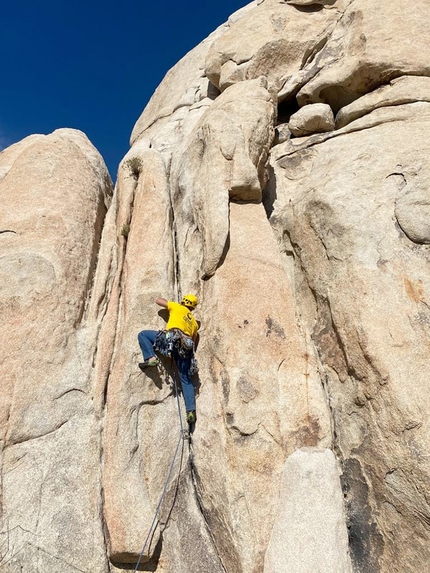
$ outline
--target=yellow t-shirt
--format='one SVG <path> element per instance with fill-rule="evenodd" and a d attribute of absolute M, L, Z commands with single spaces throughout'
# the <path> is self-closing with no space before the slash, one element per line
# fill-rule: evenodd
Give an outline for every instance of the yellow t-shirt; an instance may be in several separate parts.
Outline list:
<path fill-rule="evenodd" d="M 191 311 L 183 305 L 172 301 L 168 301 L 167 306 L 169 313 L 169 318 L 166 327 L 167 330 L 178 328 L 188 336 L 192 337 L 194 339 L 198 330 L 198 325 Z"/>

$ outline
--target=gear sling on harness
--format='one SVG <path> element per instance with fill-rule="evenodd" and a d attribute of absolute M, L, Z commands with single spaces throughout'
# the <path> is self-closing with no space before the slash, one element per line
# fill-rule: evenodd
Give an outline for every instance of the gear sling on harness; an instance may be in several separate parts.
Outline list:
<path fill-rule="evenodd" d="M 167 331 L 161 330 L 157 333 L 154 344 L 154 349 L 162 355 L 170 357 L 177 353 L 182 358 L 187 358 L 191 353 L 192 355 L 189 371 L 189 375 L 195 375 L 198 371 L 197 361 L 194 356 L 194 343 L 191 337 L 187 336 L 180 329 L 174 328 Z"/>

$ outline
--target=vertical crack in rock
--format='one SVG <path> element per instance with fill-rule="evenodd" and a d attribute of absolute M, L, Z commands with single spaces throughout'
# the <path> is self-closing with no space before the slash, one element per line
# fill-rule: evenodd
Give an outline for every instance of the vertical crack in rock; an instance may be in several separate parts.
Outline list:
<path fill-rule="evenodd" d="M 262 194 L 262 200 L 266 213 L 266 215 L 269 221 L 274 209 L 274 204 L 277 198 L 276 189 L 276 178 L 274 170 L 272 166 L 268 164 L 268 180 Z M 281 243 L 278 239 L 278 242 L 281 246 Z"/>
<path fill-rule="evenodd" d="M 275 215 L 270 220 L 274 232 L 280 246 L 281 252 L 287 248 L 283 244 L 287 241 L 295 260 L 296 269 L 301 275 L 307 288 L 313 299 L 315 311 L 315 322 L 311 336 L 312 343 L 318 359 L 318 368 L 321 386 L 323 390 L 330 415 L 332 438 L 331 448 L 343 470 L 342 485 L 344 492 L 348 479 L 344 468 L 345 460 L 339 440 L 337 428 L 337 414 L 333 402 L 333 397 L 330 391 L 329 376 L 327 369 L 327 360 L 325 356 L 329 351 L 329 356 L 336 356 L 336 348 L 340 351 L 338 368 L 331 362 L 331 366 L 338 376 L 344 379 L 345 374 L 341 374 L 347 369 L 348 362 L 346 350 L 341 337 L 334 323 L 330 308 L 329 300 L 322 298 L 312 284 L 302 260 L 300 245 L 294 241 L 292 235 L 288 229 L 281 230 L 283 226 Z M 358 553 L 359 549 L 354 546 L 354 540 L 351 536 L 351 523 L 358 518 L 351 511 L 353 500 L 348 504 L 345 499 L 345 508 L 351 553 Z M 306 327 L 302 321 L 299 313 L 297 320 L 303 335 L 309 343 L 306 333 Z M 299 307 L 303 302 L 300 293 L 296 292 L 296 297 Z M 359 569 L 358 571 L 367 573 L 368 569 Z M 374 569 L 369 569 L 369 573 L 377 573 Z M 357 556 L 353 554 L 355 563 Z M 361 554 L 360 559 L 366 559 Z"/>
<path fill-rule="evenodd" d="M 105 497 L 104 492 L 104 487 L 100 487 L 100 493 L 98 502 L 99 504 L 98 509 L 99 517 L 101 525 L 105 555 L 107 556 L 109 553 L 110 540 L 109 539 L 109 533 L 106 520 L 104 516 Z M 101 479 L 100 483 L 103 483 L 102 472 L 101 473 Z M 103 457 L 101 455 L 101 461 L 101 465 L 103 462 Z"/>
<path fill-rule="evenodd" d="M 174 289 L 176 296 L 178 300 L 182 298 L 181 275 L 180 262 L 180 258 L 177 232 L 175 216 L 174 212 L 173 205 L 171 205 L 172 219 L 172 239 L 173 245 L 174 267 Z"/>
<path fill-rule="evenodd" d="M 201 499 L 200 492 L 199 483 L 200 479 L 198 475 L 197 469 L 195 466 L 192 453 L 190 449 L 189 462 L 190 472 L 193 486 L 195 499 L 198 507 L 206 528 L 208 534 L 211 541 L 216 554 L 222 567 L 223 573 L 228 573 L 229 567 L 226 567 L 219 551 L 211 530 L 210 522 L 205 510 Z"/>
<path fill-rule="evenodd" d="M 132 188 L 129 192 L 127 200 L 125 213 L 121 213 L 121 206 L 118 207 L 118 218 L 116 222 L 117 239 L 121 241 L 120 248 L 116 244 L 117 252 L 117 259 L 116 278 L 114 279 L 113 292 L 117 291 L 116 296 L 115 321 L 115 325 L 113 329 L 114 335 L 111 348 L 109 365 L 105 372 L 105 377 L 103 383 L 103 400 L 101 406 L 104 411 L 107 399 L 109 377 L 116 354 L 118 339 L 121 333 L 120 325 L 122 316 L 123 302 L 123 293 L 124 283 L 123 279 L 124 273 L 124 265 L 126 260 L 128 241 L 128 231 L 126 235 L 123 232 L 124 226 L 128 225 L 129 230 L 132 219 L 134 203 L 137 187 L 139 182 L 140 170 L 142 166 L 141 161 L 137 164 L 135 163 L 127 164 L 127 161 L 123 161 L 130 171 L 133 182 Z M 103 321 L 102 319 L 99 324 L 102 325 Z M 95 355 L 92 361 L 96 361 Z M 121 183 L 117 182 L 118 187 Z M 122 239 L 118 239 L 121 235 Z M 117 286 L 115 290 L 115 282 Z"/>
<path fill-rule="evenodd" d="M 301 257 L 301 246 L 293 240 L 292 235 L 289 230 L 283 228 L 283 222 L 279 219 L 277 215 L 270 215 L 269 220 L 281 252 L 286 257 L 293 257 L 297 269 L 305 283 L 307 290 L 311 294 L 315 310 L 315 324 L 310 336 L 316 356 L 319 358 L 319 370 L 320 382 L 326 397 L 327 405 L 331 411 L 333 442 L 334 447 L 336 447 L 336 430 L 334 424 L 333 411 L 329 389 L 326 382 L 328 376 L 324 372 L 324 364 L 319 343 L 317 339 L 320 334 L 319 332 L 317 337 L 318 319 L 320 314 L 321 302 L 329 308 L 328 301 L 323 302 L 312 284 L 310 278 L 307 273 Z M 298 325 L 308 346 L 311 343 L 306 334 L 307 329 L 302 320 L 300 313 L 296 313 Z M 302 303 L 300 293 L 296 290 L 295 295 L 299 308 Z M 344 355 L 344 350 L 343 346 L 339 346 L 343 354 Z M 333 322 L 330 318 L 330 323 L 334 330 Z M 340 334 L 335 333 L 337 340 Z M 306 363 L 308 368 L 308 360 Z M 344 357 L 346 363 L 346 358 Z"/>
<path fill-rule="evenodd" d="M 329 378 L 330 374 L 327 371 L 327 361 L 325 357 L 324 346 L 323 340 L 327 340 L 330 347 L 329 351 L 330 355 L 336 356 L 337 367 L 334 363 L 329 364 L 341 381 L 343 377 L 344 363 L 347 364 L 344 346 L 337 330 L 333 322 L 330 310 L 330 306 L 327 300 L 322 300 L 309 281 L 307 281 L 307 285 L 314 299 L 317 311 L 315 328 L 311 334 L 311 338 L 319 361 L 319 369 L 321 385 L 326 396 L 326 402 L 330 412 L 332 435 L 332 447 L 334 452 L 340 463 L 342 463 L 343 458 L 339 444 L 337 429 L 336 413 L 333 403 L 333 397 L 330 391 Z M 327 323 L 323 320 L 324 313 L 328 319 Z M 337 351 L 340 350 L 340 357 Z M 324 309 L 328 311 L 326 315 Z"/>
<path fill-rule="evenodd" d="M 84 302 L 82 306 L 80 315 L 75 325 L 76 329 L 86 318 L 88 307 L 90 303 L 97 269 L 97 265 L 101 246 L 101 238 L 108 207 L 100 200 L 94 225 L 94 230 L 91 250 L 92 254 L 89 266 L 88 275 L 85 290 L 85 294 L 83 298 Z M 112 194 L 112 182 L 110 180 L 106 182 L 106 187 L 105 194 L 110 198 Z"/>
<path fill-rule="evenodd" d="M 318 321 L 315 326 L 312 337 L 320 362 L 322 386 L 326 394 L 328 407 L 331 415 L 333 438 L 333 449 L 342 469 L 341 480 L 345 505 L 349 543 L 354 570 L 358 572 L 379 573 L 380 569 L 379 558 L 383 551 L 383 539 L 372 516 L 373 510 L 370 505 L 369 494 L 369 487 L 358 460 L 345 458 L 339 435 L 339 415 L 333 403 L 334 397 L 330 389 L 330 372 L 326 370 L 328 365 L 335 372 L 341 382 L 345 382 L 347 376 L 358 381 L 363 378 L 358 374 L 348 358 L 348 354 L 342 337 L 334 321 L 330 305 L 330 300 L 321 298 L 308 281 L 309 287 L 315 299 L 317 306 Z"/>
<path fill-rule="evenodd" d="M 99 478 L 100 488 L 99 495 L 97 499 L 97 506 L 101 527 L 104 546 L 104 551 L 108 564 L 109 569 L 110 571 L 108 556 L 109 555 L 110 539 L 108 525 L 105 516 L 105 498 L 104 477 L 105 455 L 104 442 L 103 438 L 104 434 L 104 415 L 100 424 L 99 443 Z M 105 391 L 104 400 L 106 404 L 106 393 Z"/>
<path fill-rule="evenodd" d="M 173 178 L 172 167 L 172 162 L 171 160 L 168 169 L 167 177 L 169 184 L 169 200 L 171 219 L 172 247 L 173 245 L 173 277 L 174 281 L 173 288 L 175 294 L 178 300 L 182 298 L 181 271 L 180 253 L 178 237 L 177 218 L 174 206 L 174 194 L 171 183 Z"/>

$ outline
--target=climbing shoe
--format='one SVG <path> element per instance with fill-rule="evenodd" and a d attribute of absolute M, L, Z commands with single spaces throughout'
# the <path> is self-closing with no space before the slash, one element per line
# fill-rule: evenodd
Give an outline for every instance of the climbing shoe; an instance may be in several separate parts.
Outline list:
<path fill-rule="evenodd" d="M 160 362 L 158 358 L 154 357 L 141 363 L 139 363 L 139 368 L 143 371 L 148 367 L 157 366 Z"/>
<path fill-rule="evenodd" d="M 190 425 L 195 424 L 196 420 L 196 412 L 194 411 L 188 411 L 187 414 L 187 423 Z"/>

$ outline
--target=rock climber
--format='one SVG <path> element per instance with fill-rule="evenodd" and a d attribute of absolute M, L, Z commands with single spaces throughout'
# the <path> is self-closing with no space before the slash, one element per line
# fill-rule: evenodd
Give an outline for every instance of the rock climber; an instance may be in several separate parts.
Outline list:
<path fill-rule="evenodd" d="M 190 373 L 190 368 L 199 326 L 192 313 L 198 303 L 197 297 L 192 294 L 187 294 L 182 298 L 181 303 L 170 301 L 160 297 L 155 300 L 156 304 L 168 310 L 169 316 L 165 331 L 165 340 L 174 341 L 171 345 L 171 353 L 176 365 L 181 383 L 187 416 L 187 421 L 190 426 L 196 422 L 195 392 Z M 154 344 L 160 331 L 150 330 L 143 330 L 137 336 L 144 360 L 139 366 L 143 372 L 148 367 L 158 366 L 160 360 L 155 356 Z"/>

